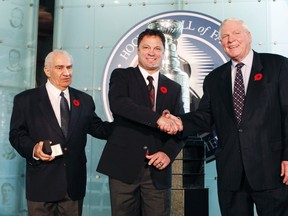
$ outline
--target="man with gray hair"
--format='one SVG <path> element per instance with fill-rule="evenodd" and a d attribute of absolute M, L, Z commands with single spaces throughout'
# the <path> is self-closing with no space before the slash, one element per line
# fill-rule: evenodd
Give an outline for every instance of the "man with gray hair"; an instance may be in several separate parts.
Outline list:
<path fill-rule="evenodd" d="M 254 216 L 254 204 L 259 216 L 288 216 L 288 210 L 288 93 L 287 89 L 288 79 L 288 62 L 287 58 L 276 54 L 258 53 L 251 49 L 252 37 L 247 25 L 241 20 L 232 18 L 224 20 L 220 28 L 220 41 L 226 54 L 232 59 L 214 70 L 206 76 L 203 86 L 203 94 L 197 110 L 180 116 L 181 120 L 170 115 L 178 125 L 183 137 L 202 131 L 209 131 L 214 124 L 218 139 L 218 148 L 215 153 L 216 161 L 218 188 L 218 194 L 221 212 L 223 216 Z M 183 128 L 180 127 L 183 122 Z"/>
<path fill-rule="evenodd" d="M 72 81 L 73 69 L 73 61 L 72 57 L 68 52 L 60 50 L 55 50 L 46 56 L 44 71 L 48 79 L 46 84 L 34 89 L 27 90 L 15 96 L 12 116 L 10 126 L 10 142 L 20 155 L 26 159 L 26 194 L 29 216 L 54 216 L 59 215 L 80 216 L 82 212 L 83 199 L 85 195 L 86 183 L 86 161 L 85 148 L 88 134 L 101 139 L 106 139 L 111 131 L 112 124 L 103 121 L 96 115 L 94 102 L 91 96 L 85 93 L 70 87 Z"/>

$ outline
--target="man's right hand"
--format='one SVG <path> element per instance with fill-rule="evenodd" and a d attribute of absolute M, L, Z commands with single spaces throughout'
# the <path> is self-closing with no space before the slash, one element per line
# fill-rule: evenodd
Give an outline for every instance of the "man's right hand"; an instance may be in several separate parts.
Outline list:
<path fill-rule="evenodd" d="M 182 121 L 180 117 L 177 117 L 169 113 L 170 114 L 166 114 L 165 117 L 166 118 L 173 120 L 176 125 L 177 125 L 178 131 L 179 132 L 183 131 L 183 125 Z"/>
<path fill-rule="evenodd" d="M 178 131 L 182 131 L 183 129 L 182 121 L 176 117 L 170 114 L 166 114 L 164 115 L 163 115 L 158 119 L 157 124 L 160 130 L 168 133 L 169 134 L 173 135 L 177 133 Z"/>

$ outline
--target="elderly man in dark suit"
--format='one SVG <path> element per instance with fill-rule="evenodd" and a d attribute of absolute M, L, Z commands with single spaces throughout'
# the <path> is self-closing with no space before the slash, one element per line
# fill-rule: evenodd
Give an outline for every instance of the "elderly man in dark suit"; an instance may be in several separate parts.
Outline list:
<path fill-rule="evenodd" d="M 97 170 L 109 176 L 109 181 L 112 211 L 112 216 L 146 216 L 150 215 L 165 216 L 170 215 L 171 190 L 171 164 L 184 144 L 176 138 L 160 131 L 157 127 L 160 126 L 166 128 L 172 127 L 172 130 L 176 130 L 177 126 L 170 120 L 162 116 L 163 111 L 168 110 L 175 115 L 183 111 L 183 105 L 181 95 L 181 86 L 160 73 L 161 64 L 165 45 L 165 38 L 162 32 L 148 29 L 139 35 L 138 40 L 138 60 L 139 64 L 136 68 L 115 69 L 112 73 L 110 81 L 109 98 L 110 105 L 114 118 L 115 127 L 113 132 L 109 138 L 102 155 Z M 148 84 L 152 76 L 153 83 Z"/>
<path fill-rule="evenodd" d="M 214 124 L 219 139 L 218 148 L 215 154 L 218 179 L 218 194 L 221 212 L 223 216 L 253 216 L 253 208 L 255 204 L 258 216 L 288 216 L 288 93 L 287 89 L 288 81 L 288 60 L 281 55 L 258 53 L 251 49 L 252 36 L 246 24 L 242 20 L 231 18 L 224 21 L 220 27 L 220 40 L 225 52 L 232 60 L 217 68 L 206 77 L 203 86 L 204 94 L 200 102 L 198 110 L 181 116 L 184 129 L 182 133 L 183 137 L 202 131 L 208 131 Z M 181 131 L 181 122 L 176 118 L 171 116 L 179 125 Z"/>
<path fill-rule="evenodd" d="M 37 216 L 41 215 L 50 216 L 61 215 L 80 216 L 82 211 L 83 197 L 85 196 L 86 182 L 86 159 L 85 150 L 87 134 L 106 140 L 111 130 L 110 123 L 104 122 L 96 115 L 94 102 L 91 96 L 68 86 L 72 83 L 73 60 L 71 55 L 65 51 L 59 50 L 55 50 L 46 56 L 44 70 L 48 79 L 46 84 L 34 89 L 25 91 L 15 96 L 10 128 L 10 142 L 20 155 L 26 158 L 27 163 L 26 168 L 26 197 L 28 201 L 28 211 L 30 216 Z M 49 140 L 49 144 L 54 147 L 55 152 L 59 152 L 56 157 L 53 150 L 52 155 L 43 152 L 43 144 L 44 140 Z M 60 108 L 63 100 L 67 106 L 65 112 Z M 67 113 L 67 118 L 63 119 L 64 113 Z"/>

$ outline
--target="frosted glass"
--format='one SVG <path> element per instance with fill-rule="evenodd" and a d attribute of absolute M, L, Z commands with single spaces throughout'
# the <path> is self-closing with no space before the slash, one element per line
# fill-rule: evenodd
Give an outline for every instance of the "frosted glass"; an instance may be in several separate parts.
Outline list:
<path fill-rule="evenodd" d="M 56 11 L 58 20 L 57 25 L 55 29 L 55 37 L 54 35 L 55 44 L 62 47 L 73 46 L 76 48 L 84 48 L 93 46 L 93 37 L 94 37 L 93 33 L 94 27 L 93 29 L 94 17 L 94 10 L 90 8 L 84 7 L 76 8 L 78 7 L 69 8 L 65 7 L 64 9 L 57 9 Z M 65 29 L 65 31 L 62 30 Z"/>
<path fill-rule="evenodd" d="M 1 16 L 0 23 L 0 165 L 0 186 L 1 190 L 0 211 L 0 215 L 27 215 L 27 209 L 25 195 L 25 161 L 12 147 L 9 141 L 9 126 L 13 103 L 13 99 L 15 95 L 24 90 L 32 87 L 35 82 L 35 68 L 37 40 L 37 33 L 38 1 L 22 0 L 2 0 L 0 3 L 0 12 Z"/>

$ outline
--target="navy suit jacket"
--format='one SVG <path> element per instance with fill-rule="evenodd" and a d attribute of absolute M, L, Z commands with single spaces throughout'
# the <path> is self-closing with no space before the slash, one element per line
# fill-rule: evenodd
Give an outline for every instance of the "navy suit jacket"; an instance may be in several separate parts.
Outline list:
<path fill-rule="evenodd" d="M 254 52 L 253 62 L 247 90 L 241 124 L 237 126 L 233 108 L 231 76 L 231 61 L 228 62 L 212 71 L 205 79 L 203 87 L 204 93 L 199 104 L 198 110 L 181 116 L 184 126 L 183 137 L 197 132 L 210 130 L 212 125 L 215 124 L 216 131 L 218 138 L 218 148 L 215 154 L 218 179 L 218 188 L 225 190 L 235 190 L 239 188 L 241 181 L 242 174 L 245 172 L 248 181 L 251 187 L 255 190 L 265 190 L 275 188 L 282 184 L 282 177 L 280 177 L 282 160 L 288 160 L 288 63 L 287 58 L 278 55 L 270 54 L 259 54 Z"/>
<path fill-rule="evenodd" d="M 157 127 L 156 123 L 158 119 L 162 114 L 163 110 L 168 109 L 171 113 L 176 114 L 183 113 L 183 105 L 181 95 L 181 86 L 160 73 L 159 77 L 156 104 L 156 112 L 152 112 L 146 83 L 138 67 L 126 69 L 116 69 L 112 72 L 110 81 L 109 96 L 110 107 L 113 114 L 115 126 L 113 132 L 109 138 L 101 157 L 98 166 L 97 171 L 105 174 L 111 177 L 122 181 L 126 183 L 131 183 L 135 181 L 143 167 L 147 161 L 145 157 L 147 149 L 151 155 L 161 150 L 168 155 L 172 162 L 180 151 L 184 143 L 176 139 L 176 136 L 172 136 L 160 131 Z M 157 188 L 167 188 L 171 187 L 171 164 L 161 172 L 153 167 L 155 166 L 150 166 L 153 181 Z"/>
<path fill-rule="evenodd" d="M 10 142 L 20 155 L 26 158 L 26 196 L 28 200 L 35 201 L 56 201 L 62 199 L 67 192 L 71 198 L 75 200 L 81 199 L 85 196 L 86 182 L 86 159 L 85 150 L 87 134 L 103 139 L 107 139 L 111 127 L 108 122 L 104 122 L 95 114 L 95 106 L 92 97 L 85 93 L 69 87 L 70 101 L 70 120 L 67 139 L 65 138 L 58 123 L 51 104 L 48 95 L 45 85 L 41 87 L 25 91 L 15 96 L 12 116 L 10 126 Z M 47 162 L 36 160 L 32 157 L 34 147 L 36 143 L 45 140 L 51 140 L 53 145 L 60 143 L 64 152 L 63 156 L 57 157 L 52 162 Z"/>

